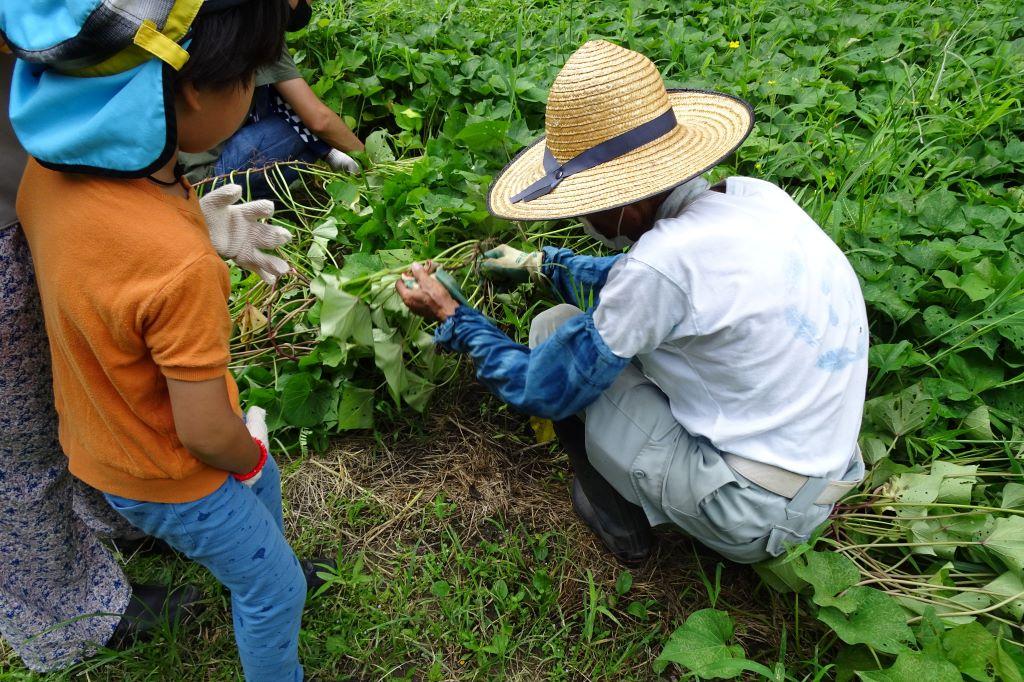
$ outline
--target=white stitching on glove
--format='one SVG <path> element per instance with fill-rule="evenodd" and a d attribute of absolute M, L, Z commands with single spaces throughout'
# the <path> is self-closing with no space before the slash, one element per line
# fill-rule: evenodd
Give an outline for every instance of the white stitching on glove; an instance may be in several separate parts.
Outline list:
<path fill-rule="evenodd" d="M 200 199 L 200 205 L 206 221 L 211 241 L 216 251 L 224 258 L 232 259 L 238 266 L 256 273 L 266 282 L 271 285 L 291 269 L 289 263 L 278 257 L 265 253 L 260 249 L 275 249 L 289 242 L 293 238 L 288 230 L 265 222 L 275 213 L 273 201 L 261 200 L 236 204 L 242 194 L 242 186 L 229 183 L 214 190 Z"/>

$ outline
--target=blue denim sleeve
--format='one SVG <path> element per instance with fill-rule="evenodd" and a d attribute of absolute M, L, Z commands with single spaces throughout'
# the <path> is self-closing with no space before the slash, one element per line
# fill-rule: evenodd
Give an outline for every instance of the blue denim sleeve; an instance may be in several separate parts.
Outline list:
<path fill-rule="evenodd" d="M 532 349 L 514 342 L 475 309 L 462 305 L 435 331 L 435 342 L 446 349 L 470 354 L 474 361 L 478 379 L 493 393 L 514 408 L 528 414 L 557 421 L 576 413 L 596 400 L 603 391 L 609 388 L 630 360 L 615 356 L 600 337 L 589 313 L 569 319 L 546 341 Z"/>
<path fill-rule="evenodd" d="M 553 289 L 563 302 L 573 304 L 585 311 L 595 308 L 600 291 L 606 282 L 609 271 L 622 254 L 604 257 L 577 255 L 567 248 L 543 247 L 544 257 L 542 272 L 550 281 Z"/>

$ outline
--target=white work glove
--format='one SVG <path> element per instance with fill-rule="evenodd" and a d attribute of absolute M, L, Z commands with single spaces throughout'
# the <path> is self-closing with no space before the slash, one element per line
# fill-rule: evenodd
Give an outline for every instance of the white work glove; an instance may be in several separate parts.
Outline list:
<path fill-rule="evenodd" d="M 242 187 L 236 184 L 229 184 L 220 187 L 201 198 L 199 202 L 207 224 L 212 244 L 217 252 L 224 258 L 233 260 L 238 266 L 256 273 L 267 283 L 273 285 L 279 277 L 291 269 L 289 264 L 281 258 L 265 253 L 260 249 L 275 249 L 289 242 L 293 238 L 288 230 L 265 222 L 274 214 L 274 203 L 268 200 L 260 200 L 236 204 L 242 194 Z"/>
<path fill-rule="evenodd" d="M 251 407 L 245 414 L 245 424 L 254 441 L 258 441 L 262 448 L 266 449 L 269 457 L 269 441 L 268 428 L 266 424 L 266 411 L 259 407 Z M 250 487 L 260 480 L 266 461 L 261 452 L 261 458 L 254 471 L 246 475 L 232 474 L 235 478 L 244 485 Z"/>
<path fill-rule="evenodd" d="M 542 274 L 543 251 L 525 252 L 516 249 L 506 244 L 503 244 L 482 254 L 480 258 L 480 271 L 482 275 L 490 279 L 502 280 L 520 283 L 538 280 Z"/>
<path fill-rule="evenodd" d="M 334 170 L 340 171 L 344 171 L 351 174 L 358 174 L 360 171 L 360 166 L 354 159 L 342 151 L 335 149 L 331 149 L 329 153 L 326 155 L 325 160 Z"/>

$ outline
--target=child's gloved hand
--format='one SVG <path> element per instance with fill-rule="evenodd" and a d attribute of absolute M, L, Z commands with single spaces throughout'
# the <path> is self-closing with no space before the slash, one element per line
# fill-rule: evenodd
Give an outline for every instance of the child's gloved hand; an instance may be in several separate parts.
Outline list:
<path fill-rule="evenodd" d="M 260 450 L 260 458 L 253 470 L 246 474 L 231 474 L 244 485 L 251 487 L 261 478 L 263 468 L 269 456 L 268 445 L 269 439 L 266 421 L 266 411 L 259 407 L 252 407 L 246 412 L 245 419 L 246 426 Z"/>
<path fill-rule="evenodd" d="M 331 149 L 325 157 L 325 161 L 336 171 L 344 171 L 354 175 L 360 173 L 360 165 L 351 156 L 337 149 Z"/>
<path fill-rule="evenodd" d="M 268 284 L 274 284 L 279 277 L 291 269 L 288 263 L 280 258 L 265 253 L 260 249 L 275 249 L 289 242 L 293 237 L 286 229 L 265 223 L 274 214 L 274 204 L 269 199 L 236 204 L 242 193 L 242 188 L 234 183 L 220 187 L 201 198 L 199 203 L 206 221 L 213 246 L 222 257 L 233 259 L 238 266 L 256 273 Z"/>

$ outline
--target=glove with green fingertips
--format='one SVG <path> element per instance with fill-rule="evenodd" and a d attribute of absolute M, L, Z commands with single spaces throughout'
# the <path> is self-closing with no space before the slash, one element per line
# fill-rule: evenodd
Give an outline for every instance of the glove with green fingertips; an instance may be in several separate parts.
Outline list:
<path fill-rule="evenodd" d="M 490 279 L 516 283 L 521 283 L 540 280 L 544 253 L 540 251 L 530 252 L 519 251 L 505 243 L 482 254 L 480 258 L 480 271 L 482 275 Z"/>

